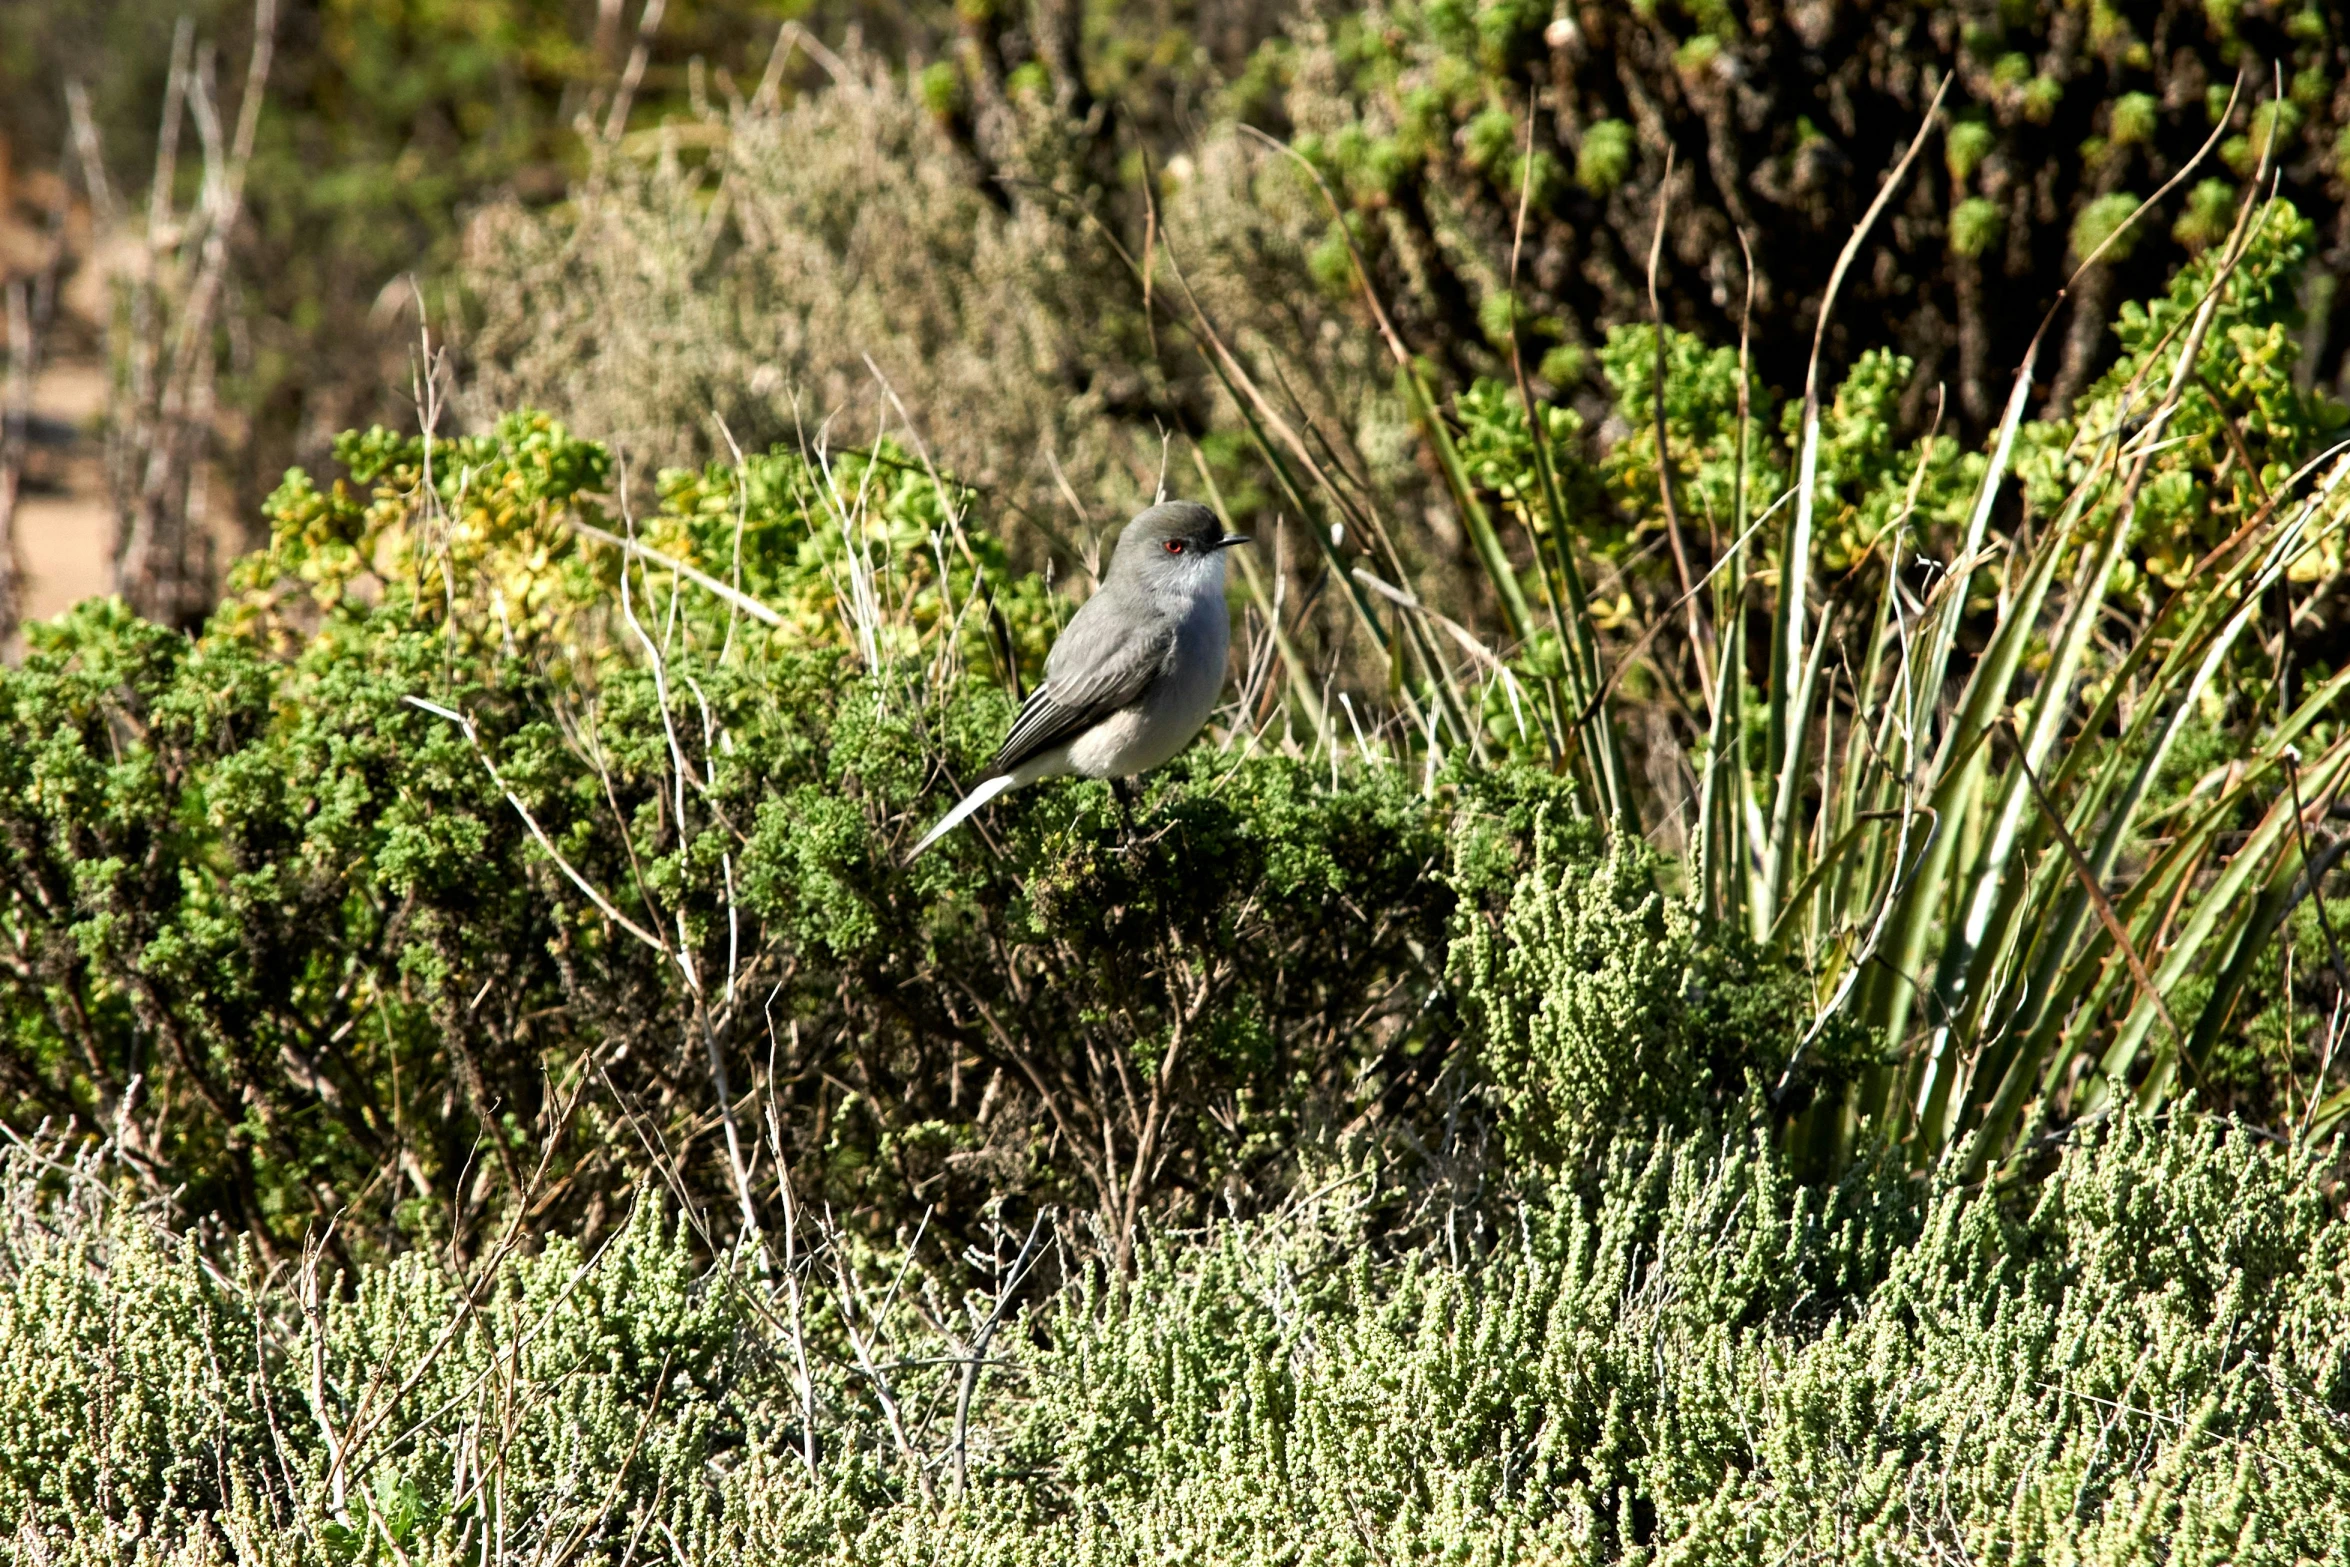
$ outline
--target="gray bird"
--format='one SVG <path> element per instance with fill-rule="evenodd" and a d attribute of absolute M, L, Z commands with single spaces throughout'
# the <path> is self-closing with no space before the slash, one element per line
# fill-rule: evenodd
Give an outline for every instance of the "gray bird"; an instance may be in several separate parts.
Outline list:
<path fill-rule="evenodd" d="M 1213 511 L 1195 502 L 1172 500 L 1142 511 L 1122 530 L 1102 587 L 1074 615 L 1047 656 L 1044 681 L 1029 695 L 985 778 L 913 848 L 916 856 L 987 803 L 1011 789 L 1060 774 L 1120 781 L 1172 760 L 1192 741 L 1213 711 L 1223 686 L 1229 638 L 1222 550 L 1250 539 L 1223 531 Z"/>

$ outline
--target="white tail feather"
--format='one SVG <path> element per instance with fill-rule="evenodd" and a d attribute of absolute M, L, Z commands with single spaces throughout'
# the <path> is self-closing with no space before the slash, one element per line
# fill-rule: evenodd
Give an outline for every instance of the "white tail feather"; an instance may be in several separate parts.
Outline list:
<path fill-rule="evenodd" d="M 989 778 L 977 786 L 919 841 L 908 856 L 909 860 L 918 856 L 940 838 L 952 830 L 979 809 L 1014 786 L 1017 781 L 1010 773 Z"/>

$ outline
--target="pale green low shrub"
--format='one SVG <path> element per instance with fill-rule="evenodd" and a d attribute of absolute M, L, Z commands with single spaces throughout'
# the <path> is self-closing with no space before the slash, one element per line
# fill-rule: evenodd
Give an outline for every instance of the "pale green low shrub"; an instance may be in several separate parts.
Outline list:
<path fill-rule="evenodd" d="M 955 1324 L 959 1306 L 911 1283 L 887 1300 L 888 1258 L 800 1271 L 817 1424 L 806 1441 L 787 1278 L 748 1266 L 702 1271 L 651 1197 L 596 1256 L 559 1242 L 504 1262 L 466 1310 L 459 1274 L 422 1254 L 305 1292 L 304 1277 L 165 1236 L 95 1181 L 12 1153 L 0 1301 L 0 1530 L 21 1560 L 373 1562 L 1848 1561 L 2308 1562 L 2350 1555 L 2350 1241 L 2314 1159 L 2191 1115 L 2087 1130 L 2024 1208 L 2000 1193 L 1865 1171 L 1828 1190 L 1795 1184 L 1756 1136 L 1730 1129 L 1619 1147 L 1597 1172 L 1486 1226 L 1464 1212 L 1425 1244 L 1393 1252 L 1378 1178 L 1362 1171 L 1280 1217 L 1157 1238 L 1127 1281 L 1085 1269 L 997 1332 L 970 1405 L 961 1500 L 953 1476 L 961 1353 L 914 1319 Z M 867 1333 L 867 1372 L 844 1328 Z"/>

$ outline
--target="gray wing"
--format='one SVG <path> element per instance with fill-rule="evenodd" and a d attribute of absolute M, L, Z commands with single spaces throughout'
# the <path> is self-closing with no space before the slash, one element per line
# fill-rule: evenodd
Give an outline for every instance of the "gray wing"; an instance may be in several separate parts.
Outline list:
<path fill-rule="evenodd" d="M 1030 694 L 994 760 L 994 772 L 1007 773 L 1040 754 L 1070 740 L 1141 699 L 1166 666 L 1176 635 L 1176 622 L 1166 615 L 1121 613 L 1128 607 L 1107 589 L 1090 600 L 1069 623 L 1047 657 L 1045 680 Z"/>

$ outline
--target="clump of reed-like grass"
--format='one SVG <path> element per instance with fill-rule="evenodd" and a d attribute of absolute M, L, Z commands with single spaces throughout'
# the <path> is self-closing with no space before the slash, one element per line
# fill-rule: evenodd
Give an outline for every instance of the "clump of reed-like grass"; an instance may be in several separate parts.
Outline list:
<path fill-rule="evenodd" d="M 2327 825 L 2350 761 L 2336 714 L 2343 677 L 2323 669 L 2287 674 L 2302 616 L 2324 613 L 2343 560 L 2343 410 L 2290 382 L 2292 279 L 2310 240 L 2297 212 L 2247 197 L 2228 237 L 2183 272 L 2162 300 L 2123 313 L 2124 357 L 2062 422 L 2025 421 L 2038 350 L 2024 361 L 1985 457 L 1932 435 L 1901 453 L 1889 445 L 1879 366 L 1866 359 L 1840 389 L 1826 384 L 1819 351 L 1778 446 L 1739 356 L 1725 391 L 1696 364 L 1670 383 L 1667 329 L 1619 329 L 1608 354 L 1625 414 L 1650 426 L 1606 459 L 1606 483 L 1638 478 L 1653 511 L 1636 521 L 1674 573 L 1646 616 L 1612 625 L 1593 606 L 1589 485 L 1525 378 L 1444 410 L 1358 270 L 1433 465 L 1489 576 L 1512 659 L 1501 660 L 1412 593 L 1394 551 L 1341 552 L 1339 538 L 1381 540 L 1380 524 L 1192 300 L 1186 323 L 1218 357 L 1263 462 L 1300 513 L 1332 519 L 1325 565 L 1351 589 L 1362 635 L 1397 678 L 1404 750 L 1547 753 L 1594 820 L 1634 835 L 1669 822 L 1689 847 L 1683 885 L 1704 919 L 1748 936 L 1813 976 L 1812 1020 L 1771 1086 L 1782 1093 L 1829 1029 L 1860 1027 L 1879 1063 L 1839 1099 L 1788 1101 L 1797 1147 L 1834 1162 L 1864 1145 L 1900 1146 L 1921 1163 L 2018 1159 L 2047 1131 L 2129 1100 L 2150 1109 L 2214 1074 L 2240 1012 L 2284 1013 L 2285 1057 L 2260 1108 L 2284 1131 L 2325 1131 L 2350 1110 L 2337 1070 L 2341 961 L 2321 897 L 2317 997 L 2245 993 L 2339 851 Z M 1850 238 L 1839 277 L 1934 129 L 1929 121 Z M 2202 775 L 2171 782 L 2181 739 L 2201 731 Z M 1625 757 L 1638 740 L 1651 752 L 1643 791 Z"/>

